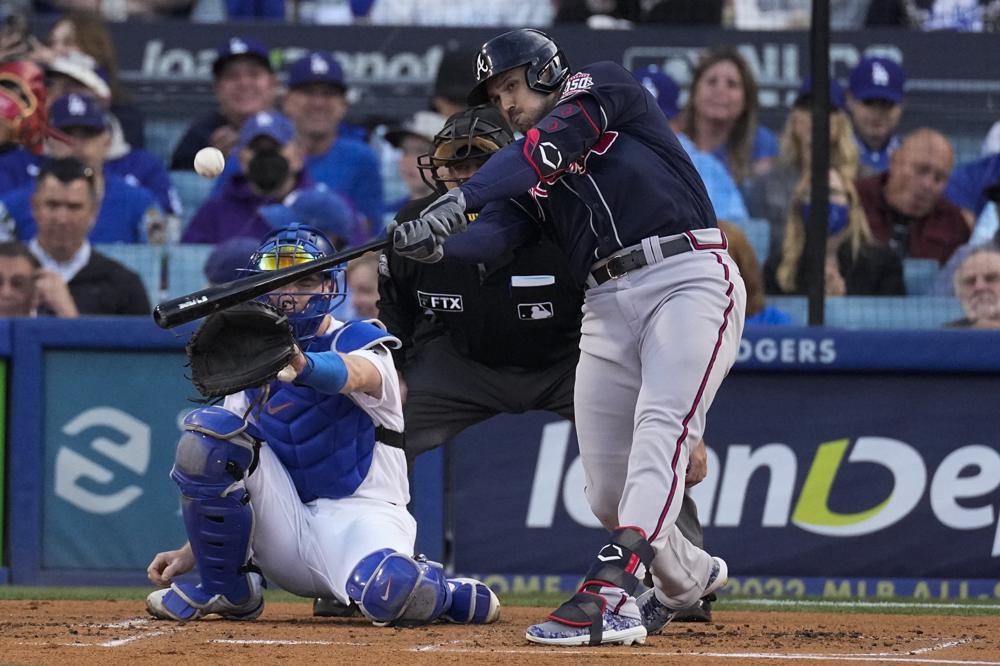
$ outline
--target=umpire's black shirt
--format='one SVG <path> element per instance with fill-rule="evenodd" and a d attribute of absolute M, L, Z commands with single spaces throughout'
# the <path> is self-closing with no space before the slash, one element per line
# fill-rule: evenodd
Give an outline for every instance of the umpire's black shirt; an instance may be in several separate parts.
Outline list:
<path fill-rule="evenodd" d="M 449 336 L 458 352 L 484 365 L 541 368 L 578 353 L 583 294 L 572 276 L 565 255 L 533 220 L 526 219 L 523 227 L 532 230 L 525 242 L 488 265 L 449 260 L 446 245 L 445 258 L 437 264 L 425 264 L 400 257 L 389 247 L 381 259 L 379 270 L 379 318 L 403 343 L 403 348 L 394 353 L 397 367 L 402 368 L 412 353 L 419 352 L 421 335 L 428 335 L 435 323 Z M 436 194 L 410 203 L 397 212 L 396 221 L 416 219 L 420 211 L 436 199 Z M 527 207 L 511 207 L 512 214 L 528 216 Z M 475 225 L 474 216 L 470 214 L 470 223 Z"/>

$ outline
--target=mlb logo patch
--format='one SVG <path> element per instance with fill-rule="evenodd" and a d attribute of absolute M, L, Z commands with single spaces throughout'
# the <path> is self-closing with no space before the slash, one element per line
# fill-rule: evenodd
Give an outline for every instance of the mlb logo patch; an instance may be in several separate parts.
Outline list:
<path fill-rule="evenodd" d="M 552 318 L 554 315 L 554 309 L 551 302 L 543 302 L 539 303 L 526 303 L 518 304 L 518 315 L 520 320 L 536 320 Z"/>

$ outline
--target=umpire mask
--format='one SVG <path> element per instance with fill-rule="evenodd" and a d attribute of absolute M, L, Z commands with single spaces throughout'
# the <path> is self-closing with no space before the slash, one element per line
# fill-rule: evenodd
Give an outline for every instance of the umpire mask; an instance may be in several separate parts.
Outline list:
<path fill-rule="evenodd" d="M 257 189 L 266 194 L 272 193 L 284 183 L 290 172 L 290 163 L 280 152 L 277 148 L 268 147 L 257 150 L 249 162 L 246 177 Z"/>

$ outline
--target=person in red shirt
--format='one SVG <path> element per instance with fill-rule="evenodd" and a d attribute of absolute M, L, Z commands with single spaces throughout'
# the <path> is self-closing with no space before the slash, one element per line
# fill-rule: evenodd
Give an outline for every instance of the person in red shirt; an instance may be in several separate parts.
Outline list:
<path fill-rule="evenodd" d="M 953 151 L 947 139 L 934 129 L 922 128 L 911 133 L 892 156 L 887 173 L 860 179 L 856 185 L 872 231 L 876 239 L 886 244 L 902 258 L 932 258 L 943 264 L 957 248 L 969 240 L 971 229 L 959 207 L 945 198 L 944 192 L 954 161 Z"/>

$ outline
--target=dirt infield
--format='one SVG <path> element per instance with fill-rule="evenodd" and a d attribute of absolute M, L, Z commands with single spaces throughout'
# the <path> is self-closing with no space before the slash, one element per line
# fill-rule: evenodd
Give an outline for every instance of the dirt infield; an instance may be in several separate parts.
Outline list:
<path fill-rule="evenodd" d="M 761 664 L 774 663 L 843 664 L 847 662 L 878 663 L 965 664 L 1000 666 L 1000 616 L 934 616 L 717 611 L 713 624 L 671 624 L 662 635 L 650 637 L 642 647 L 549 648 L 528 644 L 523 637 L 525 626 L 543 617 L 548 610 L 505 606 L 500 623 L 485 627 L 443 625 L 414 629 L 377 629 L 359 619 L 312 618 L 308 603 L 270 603 L 261 619 L 254 622 L 201 621 L 182 625 L 152 620 L 138 601 L 0 601 L 0 664 L 52 664 L 82 666 L 121 664 L 168 664 L 172 665 L 243 664 L 247 666 L 333 664 L 361 664 L 372 666 L 443 664 L 610 664 L 630 659 L 653 664 Z"/>

